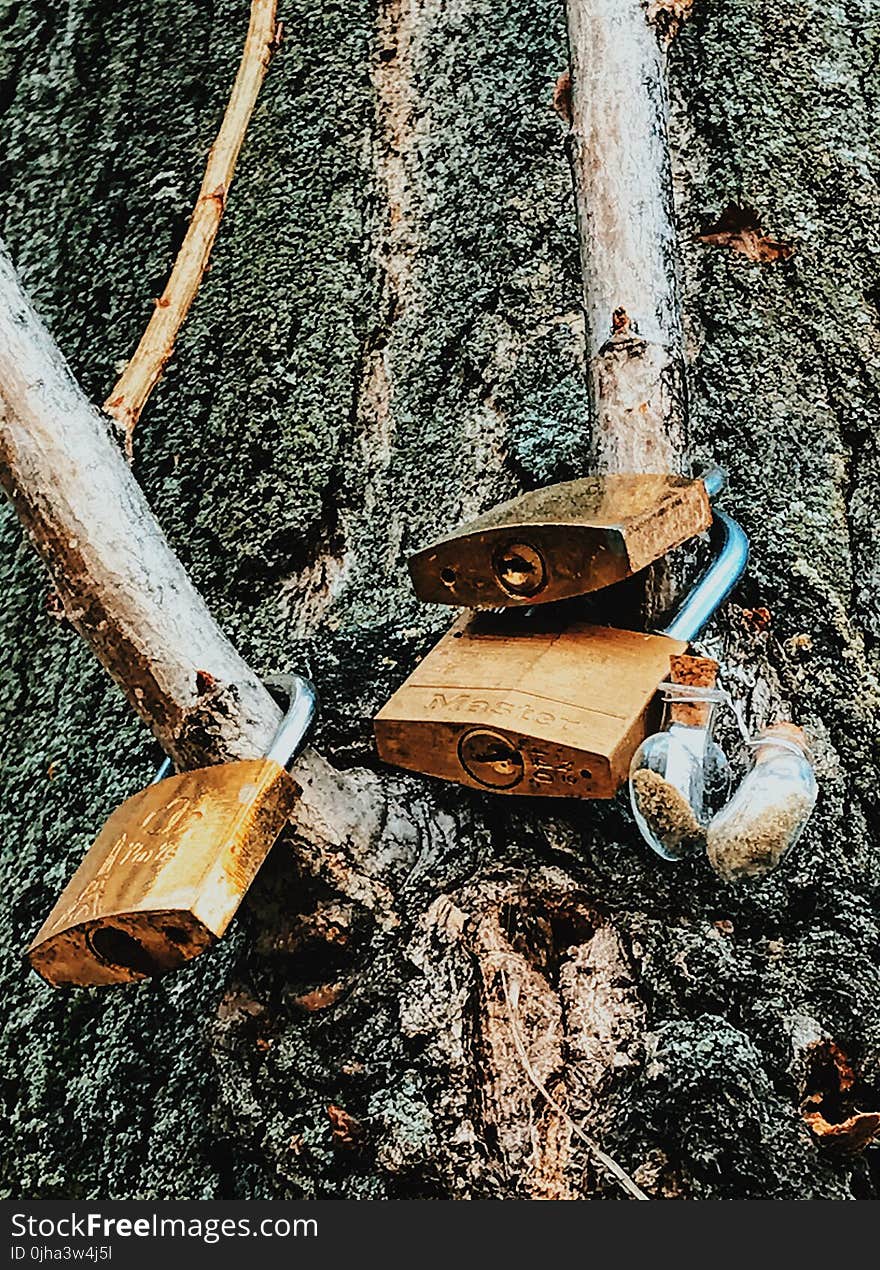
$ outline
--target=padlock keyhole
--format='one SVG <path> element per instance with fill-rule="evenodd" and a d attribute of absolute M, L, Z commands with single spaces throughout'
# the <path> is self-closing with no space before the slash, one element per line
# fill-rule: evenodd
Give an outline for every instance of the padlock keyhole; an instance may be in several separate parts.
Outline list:
<path fill-rule="evenodd" d="M 160 972 L 162 968 L 144 945 L 125 931 L 117 927 L 109 926 L 101 926 L 90 933 L 88 940 L 95 954 L 102 960 L 112 965 L 120 966 L 139 974 L 151 976 Z"/>
<path fill-rule="evenodd" d="M 524 764 L 522 755 L 506 736 L 483 728 L 474 728 L 464 735 L 459 742 L 459 758 L 463 767 L 473 779 L 490 788 L 511 788 L 522 780 L 524 773 Z"/>
<path fill-rule="evenodd" d="M 542 555 L 536 548 L 526 543 L 512 543 L 496 553 L 493 563 L 497 579 L 502 588 L 511 595 L 525 597 L 535 596 L 545 585 L 547 580 L 546 566 Z"/>
<path fill-rule="evenodd" d="M 173 925 L 167 925 L 162 927 L 162 932 L 173 942 L 180 945 L 185 945 L 189 943 L 189 932 L 182 927 Z"/>

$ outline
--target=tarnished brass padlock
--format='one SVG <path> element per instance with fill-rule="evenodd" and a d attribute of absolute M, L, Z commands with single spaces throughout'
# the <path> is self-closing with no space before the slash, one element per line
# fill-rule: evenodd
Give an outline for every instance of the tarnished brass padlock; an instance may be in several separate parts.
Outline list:
<path fill-rule="evenodd" d="M 409 566 L 416 594 L 425 601 L 470 607 L 527 606 L 576 596 L 614 584 L 638 572 L 680 544 L 709 527 L 712 519 L 709 496 L 704 480 L 664 474 L 628 474 L 590 477 L 534 490 L 497 507 L 410 557 Z"/>
<path fill-rule="evenodd" d="M 303 747 L 316 712 L 316 694 L 309 681 L 293 675 L 278 683 L 290 692 L 290 707 L 265 758 L 237 761 L 162 778 L 129 799 L 112 814 L 27 951 L 33 968 L 53 985 L 102 985 L 132 982 L 176 968 L 205 950 L 224 934 L 253 879 L 288 818 L 299 791 L 286 767 Z"/>
<path fill-rule="evenodd" d="M 478 614 L 460 619 L 377 715 L 374 726 L 379 756 L 388 763 L 470 786 L 507 794 L 591 798 L 612 798 L 627 777 L 630 760 L 638 745 L 656 725 L 655 693 L 669 671 L 670 656 L 684 653 L 734 585 L 745 567 L 749 545 L 741 527 L 720 511 L 713 522 L 715 559 L 663 631 L 655 634 L 622 630 L 560 618 L 556 609 L 544 608 L 528 614 Z"/>

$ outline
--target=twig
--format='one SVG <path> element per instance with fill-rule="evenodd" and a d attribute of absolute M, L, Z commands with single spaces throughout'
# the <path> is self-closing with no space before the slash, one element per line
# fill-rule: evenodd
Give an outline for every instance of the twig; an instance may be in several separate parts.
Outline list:
<path fill-rule="evenodd" d="M 177 335 L 199 288 L 218 231 L 238 156 L 269 62 L 280 38 L 280 24 L 276 23 L 276 0 L 252 0 L 249 26 L 242 57 L 220 129 L 209 155 L 206 170 L 190 223 L 166 285 L 135 352 L 103 405 L 124 431 L 126 453 L 132 457 L 133 432 L 149 396 L 172 353 Z"/>
<path fill-rule="evenodd" d="M 500 972 L 512 1040 L 518 1056 L 528 1078 L 548 1104 L 563 1118 L 571 1130 L 587 1147 L 596 1160 L 609 1172 L 624 1190 L 634 1198 L 640 1200 L 650 1200 L 648 1196 L 629 1176 L 570 1116 L 549 1091 L 532 1066 L 518 1028 L 516 1003 L 512 998 L 504 968 Z"/>

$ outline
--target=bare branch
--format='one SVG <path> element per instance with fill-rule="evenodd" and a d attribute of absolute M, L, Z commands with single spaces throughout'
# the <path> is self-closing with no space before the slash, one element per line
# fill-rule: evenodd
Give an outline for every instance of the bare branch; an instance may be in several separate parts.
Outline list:
<path fill-rule="evenodd" d="M 263 754 L 277 727 L 281 712 L 259 679 L 224 636 L 166 540 L 105 421 L 84 396 L 60 352 L 31 305 L 0 242 L 0 481 L 54 580 L 65 614 L 181 769 Z M 292 817 L 299 839 L 318 857 L 329 848 L 338 862 L 345 851 L 365 853 L 381 822 L 384 797 L 375 776 L 357 770 L 340 773 L 310 748 L 297 760 L 295 775 L 303 790 Z"/>
<path fill-rule="evenodd" d="M 165 539 L 107 425 L 80 390 L 60 352 L 30 304 L 5 250 L 0 244 L 0 480 L 50 572 L 69 618 L 168 752 L 182 766 L 260 754 L 278 721 L 278 709 L 255 675 L 226 640 Z M 197 676 L 203 672 L 199 685 L 214 684 L 200 695 Z"/>
<path fill-rule="evenodd" d="M 676 251 L 660 34 L 641 0 L 567 0 L 571 69 L 571 148 L 582 259 L 597 468 L 609 471 L 674 471 L 683 448 L 682 346 L 676 279 Z"/>
<path fill-rule="evenodd" d="M 276 0 L 252 0 L 250 21 L 240 65 L 218 135 L 212 147 L 193 215 L 166 285 L 133 356 L 103 405 L 105 410 L 122 426 L 127 452 L 131 458 L 134 430 L 149 396 L 172 353 L 178 333 L 199 288 L 218 231 L 238 156 L 269 62 L 277 44 L 279 27 L 276 23 Z"/>

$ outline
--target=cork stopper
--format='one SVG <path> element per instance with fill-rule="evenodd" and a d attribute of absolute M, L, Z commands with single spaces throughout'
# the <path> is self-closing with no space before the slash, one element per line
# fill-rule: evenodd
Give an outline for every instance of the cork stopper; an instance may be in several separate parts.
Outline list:
<path fill-rule="evenodd" d="M 691 687 L 715 689 L 719 663 L 711 658 L 682 654 L 670 656 L 670 682 Z M 692 701 L 672 702 L 670 709 L 670 718 L 674 722 L 693 727 L 707 727 L 711 714 L 712 702 Z"/>
<path fill-rule="evenodd" d="M 811 758 L 811 752 L 808 738 L 804 730 L 791 722 L 780 720 L 760 731 L 755 737 L 753 743 L 755 747 L 755 763 L 757 764 L 772 757 L 772 742 L 776 740 L 781 742 L 788 747 L 797 747 L 807 758 Z"/>

